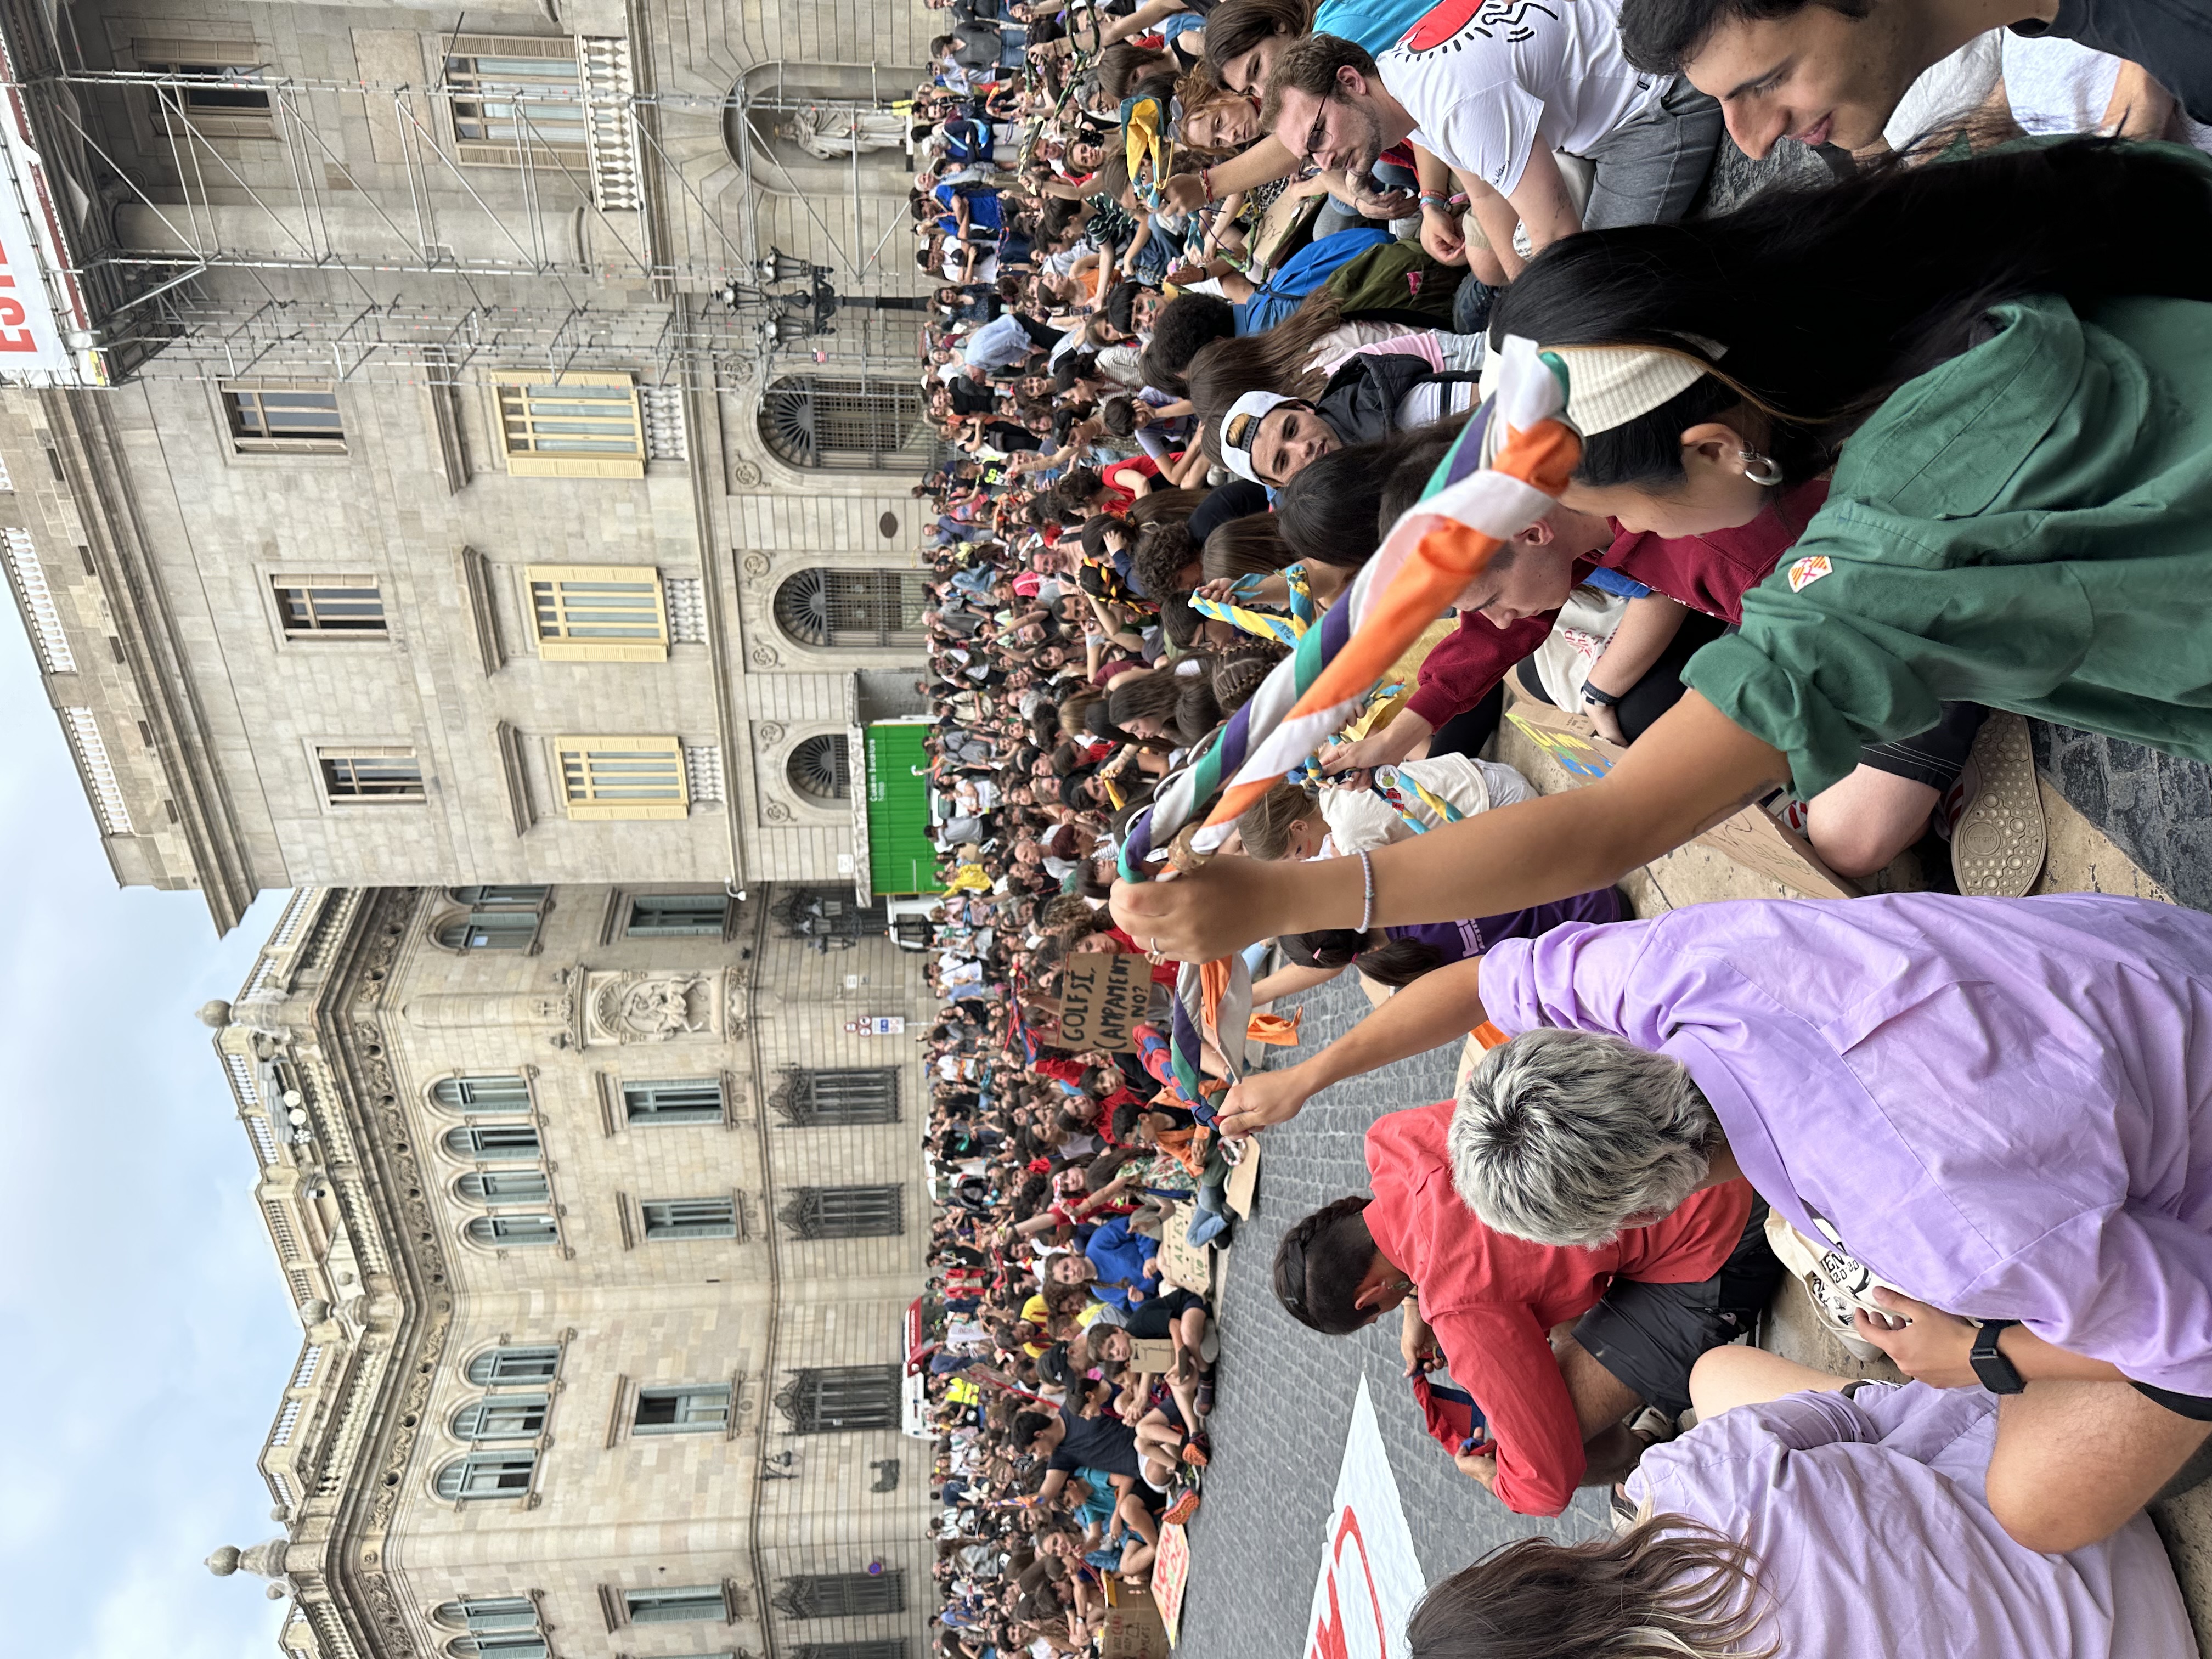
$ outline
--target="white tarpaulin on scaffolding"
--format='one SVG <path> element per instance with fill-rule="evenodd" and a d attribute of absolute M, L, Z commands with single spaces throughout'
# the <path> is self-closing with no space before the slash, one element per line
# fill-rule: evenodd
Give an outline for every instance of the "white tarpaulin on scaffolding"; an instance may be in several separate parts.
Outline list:
<path fill-rule="evenodd" d="M 1365 1381 L 1363 1377 L 1350 1421 L 1312 1605 L 1305 1647 L 1306 1659 L 1407 1659 L 1406 1624 L 1424 1589 L 1424 1582 Z"/>

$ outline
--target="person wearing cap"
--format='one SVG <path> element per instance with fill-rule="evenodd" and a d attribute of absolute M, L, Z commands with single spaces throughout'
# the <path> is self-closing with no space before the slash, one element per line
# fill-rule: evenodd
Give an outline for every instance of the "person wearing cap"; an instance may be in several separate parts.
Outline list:
<path fill-rule="evenodd" d="M 1759 197 L 1733 214 L 1674 227 L 1589 232 L 1551 249 L 1500 297 L 1492 341 L 1531 340 L 1568 380 L 1565 418 L 1583 436 L 1564 506 L 1674 538 L 1746 526 L 1781 491 L 1826 476 L 1829 493 L 1782 567 L 1743 595 L 1741 629 L 1703 647 L 1683 670 L 1689 691 L 1588 788 L 1508 807 L 1353 860 L 1279 871 L 1254 860 L 1219 859 L 1175 882 L 1118 885 L 1113 907 L 1127 931 L 1180 960 L 1211 961 L 1261 938 L 1328 927 L 1397 925 L 1524 908 L 1617 880 L 1784 784 L 1808 800 L 1850 774 L 1864 744 L 1914 738 L 1952 702 L 1972 702 L 2212 762 L 2212 159 L 2177 146 L 2031 141 L 1942 166 L 1873 171 L 1813 193 Z M 1475 577 L 1463 605 L 1505 606 L 1516 570 L 1510 554 Z M 1881 250 L 1914 246 L 1904 266 Z"/>
<path fill-rule="evenodd" d="M 1690 1406 L 1690 1369 L 1702 1352 L 1743 1335 L 1772 1296 L 1780 1269 L 1763 1237 L 1765 1207 L 1742 1182 L 1711 1186 L 1653 1226 L 1631 1229 L 1595 1248 L 1556 1248 L 1511 1237 L 1474 1219 L 1454 1190 L 1446 1137 L 1454 1108 L 1450 1101 L 1389 1113 L 1368 1128 L 1364 1145 L 1374 1196 L 1340 1198 L 1291 1226 L 1277 1251 L 1272 1279 L 1278 1300 L 1301 1324 L 1328 1335 L 1348 1335 L 1402 1305 L 1401 1352 L 1411 1373 L 1442 1361 L 1488 1422 L 1483 1444 L 1458 1450 L 1455 1462 L 1516 1513 L 1553 1515 L 1566 1508 L 1579 1485 L 1610 1485 Z M 1652 1406 L 1667 1421 L 1632 1431 L 1622 1420 Z M 1554 1342 L 1550 1333 L 1572 1322 L 1573 1334 Z"/>
<path fill-rule="evenodd" d="M 1471 407 L 1478 385 L 1475 370 L 1449 366 L 1471 358 L 1468 354 L 1408 347 L 1410 336 L 1356 349 L 1330 374 L 1325 388 L 1311 402 L 1265 390 L 1245 391 L 1218 421 L 1205 421 L 1200 439 L 1206 453 L 1243 479 L 1279 489 L 1313 461 L 1339 448 L 1431 423 Z"/>

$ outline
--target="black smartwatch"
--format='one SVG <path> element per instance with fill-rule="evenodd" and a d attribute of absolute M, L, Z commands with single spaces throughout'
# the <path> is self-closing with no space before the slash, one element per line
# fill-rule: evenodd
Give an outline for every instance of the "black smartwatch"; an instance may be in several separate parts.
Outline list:
<path fill-rule="evenodd" d="M 2017 1395 L 2024 1391 L 2027 1383 L 2009 1359 L 2000 1352 L 1999 1339 L 2002 1331 L 2021 1322 L 2012 1320 L 1984 1322 L 1978 1330 L 1971 1350 L 1970 1362 L 1978 1378 L 1986 1389 L 1999 1395 Z"/>

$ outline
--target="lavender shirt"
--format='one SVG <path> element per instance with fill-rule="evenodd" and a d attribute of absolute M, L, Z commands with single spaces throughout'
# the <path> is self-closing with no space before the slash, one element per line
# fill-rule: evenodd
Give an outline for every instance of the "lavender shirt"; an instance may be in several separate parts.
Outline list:
<path fill-rule="evenodd" d="M 1534 939 L 1501 941 L 1484 959 L 1480 991 L 1488 1016 L 1508 1033 L 1547 1025 L 1613 1034 L 1684 1063 L 1716 1110 L 1745 1176 L 1794 1226 L 1811 1238 L 1825 1233 L 1878 1275 L 1923 1300 L 1963 1316 L 2019 1319 L 2054 1345 L 2112 1364 L 2131 1378 L 2182 1393 L 2212 1396 L 2212 915 L 2144 901 L 2087 894 L 2004 900 L 1909 893 L 1853 900 L 1708 903 L 1607 927 L 1569 924 Z"/>
<path fill-rule="evenodd" d="M 1863 1386 L 1851 1398 L 1817 1392 L 1734 1409 L 1645 1454 L 1627 1489 L 1656 1512 L 1685 1515 L 1747 1546 L 1757 1560 L 1764 1619 L 1746 1646 L 1748 1652 L 1773 1643 L 1790 1659 L 2197 1659 L 2198 1653 L 2172 1569 L 2150 1520 L 2140 1513 L 2108 1540 L 2063 1556 L 2038 1553 L 2011 1541 L 1990 1511 L 1983 1482 L 1996 1427 L 1996 1398 L 1979 1389 L 1939 1390 L 1918 1384 Z"/>

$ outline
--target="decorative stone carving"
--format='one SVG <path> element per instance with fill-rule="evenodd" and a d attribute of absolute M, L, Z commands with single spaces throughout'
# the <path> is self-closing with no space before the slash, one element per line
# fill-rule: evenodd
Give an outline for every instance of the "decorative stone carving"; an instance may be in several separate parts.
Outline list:
<path fill-rule="evenodd" d="M 757 552 L 745 555 L 741 562 L 741 568 L 746 576 L 757 580 L 766 578 L 771 568 L 771 560 L 767 555 Z"/>
<path fill-rule="evenodd" d="M 232 1007 L 228 1002 L 219 1000 L 213 1000 L 203 1005 L 197 1012 L 196 1017 L 201 1024 L 211 1030 L 221 1030 L 232 1023 Z"/>
<path fill-rule="evenodd" d="M 762 815 L 768 822 L 779 823 L 789 821 L 792 816 L 790 809 L 781 802 L 769 801 L 763 805 Z"/>
<path fill-rule="evenodd" d="M 765 669 L 775 667 L 780 662 L 779 653 L 773 647 L 763 644 L 754 647 L 750 653 L 750 660 L 756 667 Z"/>
<path fill-rule="evenodd" d="M 635 970 L 587 974 L 584 1045 L 659 1043 L 693 1037 L 720 1037 L 723 1023 L 723 998 L 714 975 L 654 973 Z"/>
<path fill-rule="evenodd" d="M 386 1575 L 380 1571 L 362 1573 L 359 1579 L 368 1607 L 369 1615 L 387 1646 L 386 1651 L 395 1656 L 412 1656 L 417 1651 L 398 1598 Z"/>
<path fill-rule="evenodd" d="M 769 749 L 781 743 L 785 736 L 785 728 L 781 725 L 773 721 L 758 723 L 756 727 L 756 734 L 762 749 Z"/>
<path fill-rule="evenodd" d="M 762 483 L 763 476 L 760 467 L 750 460 L 740 459 L 732 464 L 731 473 L 733 483 L 739 488 L 751 488 L 758 486 Z"/>

